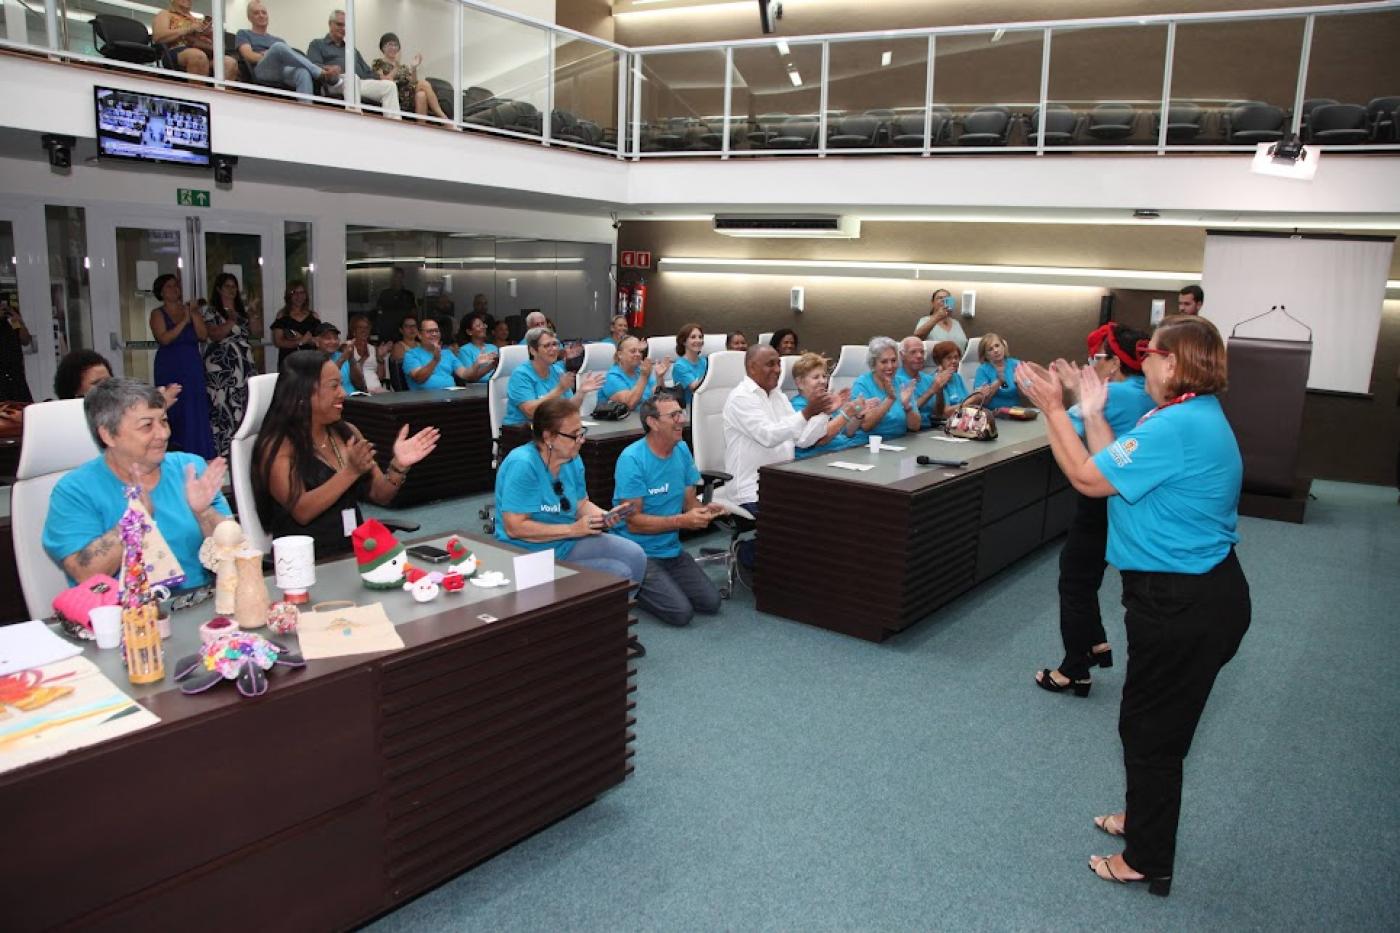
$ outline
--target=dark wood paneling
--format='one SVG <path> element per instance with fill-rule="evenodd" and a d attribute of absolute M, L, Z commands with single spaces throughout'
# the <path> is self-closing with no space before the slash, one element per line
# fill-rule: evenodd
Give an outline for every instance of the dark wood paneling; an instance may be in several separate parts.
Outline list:
<path fill-rule="evenodd" d="M 12 526 L 9 517 L 0 518 L 0 625 L 27 620 L 29 616 L 20 585 L 16 561 Z"/>
<path fill-rule="evenodd" d="M 373 403 L 354 397 L 346 398 L 343 415 L 374 444 L 381 469 L 386 468 L 392 456 L 393 443 L 401 427 L 408 424 L 412 433 L 430 425 L 439 428 L 442 437 L 433 453 L 413 468 L 390 506 L 403 507 L 490 490 L 493 486 L 492 451 L 489 414 L 485 397 L 461 397 L 449 401 L 415 402 L 412 393 L 399 393 L 394 404 Z"/>
<path fill-rule="evenodd" d="M 1039 546 L 1042 541 L 1045 517 L 1045 502 L 1043 498 L 1014 513 L 982 527 L 979 533 L 976 578 L 979 583 L 992 576 Z"/>

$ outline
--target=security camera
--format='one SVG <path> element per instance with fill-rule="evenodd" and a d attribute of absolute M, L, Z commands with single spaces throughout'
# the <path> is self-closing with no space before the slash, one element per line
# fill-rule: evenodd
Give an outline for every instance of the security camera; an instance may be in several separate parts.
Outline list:
<path fill-rule="evenodd" d="M 70 169 L 72 162 L 72 150 L 76 143 L 76 137 L 58 134 L 44 134 L 41 138 L 42 147 L 47 151 L 49 164 L 56 169 Z"/>
<path fill-rule="evenodd" d="M 238 162 L 238 157 L 229 155 L 214 155 L 214 181 L 220 185 L 233 185 L 234 168 Z"/>

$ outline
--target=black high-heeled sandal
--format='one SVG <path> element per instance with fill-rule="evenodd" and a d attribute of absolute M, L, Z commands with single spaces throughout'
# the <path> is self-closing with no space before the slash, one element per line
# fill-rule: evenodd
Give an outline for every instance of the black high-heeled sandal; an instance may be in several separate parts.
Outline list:
<path fill-rule="evenodd" d="M 1040 676 L 1034 678 L 1035 683 L 1043 689 L 1053 693 L 1060 693 L 1072 690 L 1075 696 L 1082 698 L 1088 698 L 1093 681 L 1087 679 L 1083 680 L 1071 680 L 1066 684 L 1060 684 L 1053 679 L 1051 669 L 1042 669 Z"/>
<path fill-rule="evenodd" d="M 1113 667 L 1113 662 L 1112 649 L 1108 648 L 1100 652 L 1091 649 L 1088 656 L 1091 666 L 1095 664 L 1099 667 L 1104 669 Z"/>
<path fill-rule="evenodd" d="M 1124 885 L 1142 883 L 1148 885 L 1148 892 L 1156 896 L 1165 897 L 1169 896 L 1172 880 L 1171 876 L 1128 878 L 1120 877 L 1114 873 L 1111 867 L 1110 856 L 1102 856 L 1096 855 L 1090 857 L 1089 864 L 1090 869 L 1099 879 Z M 1098 870 L 1098 865 L 1103 865 L 1104 873 Z M 1096 864 L 1095 859 L 1099 860 Z"/>

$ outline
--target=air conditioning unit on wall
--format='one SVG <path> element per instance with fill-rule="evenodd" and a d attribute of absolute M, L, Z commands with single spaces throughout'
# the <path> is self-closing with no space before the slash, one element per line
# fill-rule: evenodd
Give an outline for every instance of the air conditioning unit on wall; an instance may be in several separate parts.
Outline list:
<path fill-rule="evenodd" d="M 733 214 L 721 214 L 714 217 L 713 226 L 715 232 L 722 235 L 740 237 L 789 238 L 860 238 L 860 219 L 839 215 L 801 214 L 779 215 Z"/>

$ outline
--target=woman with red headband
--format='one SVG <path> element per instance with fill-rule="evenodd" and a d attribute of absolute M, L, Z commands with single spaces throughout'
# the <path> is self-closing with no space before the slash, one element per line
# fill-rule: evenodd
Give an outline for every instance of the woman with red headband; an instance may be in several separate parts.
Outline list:
<path fill-rule="evenodd" d="M 1105 553 L 1108 534 L 1107 499 L 1080 495 L 1059 562 L 1060 627 L 1066 654 L 1057 669 L 1041 669 L 1034 680 L 1044 690 L 1058 693 L 1072 690 L 1077 697 L 1088 697 L 1091 685 L 1090 668 L 1095 665 L 1105 668 L 1112 666 L 1112 654 L 1101 618 L 1098 594 L 1106 568 Z M 1136 345 L 1149 339 L 1147 334 L 1110 322 L 1093 331 L 1087 338 L 1088 362 L 1109 390 L 1103 416 L 1116 437 L 1127 433 L 1154 404 L 1147 390 Z M 1077 400 L 1080 378 L 1075 368 L 1059 360 L 1054 369 L 1069 397 Z M 1077 402 L 1067 412 L 1079 436 L 1086 434 Z"/>

